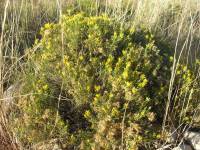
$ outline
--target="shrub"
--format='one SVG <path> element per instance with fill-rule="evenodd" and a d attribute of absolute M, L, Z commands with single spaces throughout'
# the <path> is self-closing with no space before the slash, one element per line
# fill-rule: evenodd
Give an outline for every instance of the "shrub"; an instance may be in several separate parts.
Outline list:
<path fill-rule="evenodd" d="M 28 143 L 32 143 L 51 138 L 66 138 L 68 145 L 79 146 L 83 149 L 115 149 L 119 148 L 130 149 L 137 149 L 142 143 L 152 141 L 160 138 L 160 133 L 164 110 L 170 79 L 170 70 L 171 64 L 170 49 L 159 42 L 147 29 L 131 27 L 126 28 L 104 15 L 88 17 L 81 13 L 73 16 L 63 16 L 61 23 L 57 24 L 47 24 L 41 29 L 42 39 L 35 44 L 40 44 L 40 48 L 28 59 L 27 73 L 24 78 L 25 88 L 24 93 L 32 93 L 30 97 L 19 100 L 19 104 L 23 108 L 20 112 L 17 121 L 24 120 L 25 124 L 19 124 L 15 131 L 21 133 L 21 138 Z M 37 132 L 38 130 L 44 132 Z"/>

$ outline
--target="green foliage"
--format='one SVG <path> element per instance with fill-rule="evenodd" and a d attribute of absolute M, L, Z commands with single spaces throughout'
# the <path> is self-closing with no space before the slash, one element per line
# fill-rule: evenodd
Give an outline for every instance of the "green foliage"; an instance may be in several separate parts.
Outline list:
<path fill-rule="evenodd" d="M 42 39 L 37 44 L 41 45 L 37 52 L 30 56 L 29 61 L 30 66 L 25 77 L 25 93 L 32 93 L 30 97 L 19 101 L 23 109 L 18 121 L 22 118 L 27 123 L 18 125 L 17 132 L 23 132 L 23 136 L 29 136 L 32 138 L 22 137 L 27 143 L 32 143 L 50 138 L 66 138 L 67 143 L 76 146 L 80 145 L 84 149 L 114 149 L 118 148 L 131 149 L 137 149 L 140 144 L 160 138 L 160 130 L 164 113 L 164 104 L 167 98 L 169 83 L 171 74 L 170 67 L 172 63 L 170 55 L 170 49 L 163 45 L 146 29 L 142 28 L 138 29 L 134 27 L 128 28 L 121 27 L 120 24 L 105 16 L 88 17 L 81 13 L 73 16 L 63 16 L 60 24 L 47 24 L 41 29 Z M 193 78 L 188 73 L 185 80 L 190 80 Z M 39 130 L 44 132 L 32 134 Z"/>

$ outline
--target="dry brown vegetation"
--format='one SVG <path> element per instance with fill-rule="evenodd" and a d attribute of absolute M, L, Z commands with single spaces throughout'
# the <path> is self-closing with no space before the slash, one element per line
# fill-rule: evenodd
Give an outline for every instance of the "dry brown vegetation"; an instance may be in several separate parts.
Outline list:
<path fill-rule="evenodd" d="M 19 137 L 9 125 L 7 114 L 12 114 L 17 111 L 14 108 L 5 113 L 4 105 L 7 100 L 4 95 L 9 87 L 16 84 L 24 85 L 23 77 L 27 77 L 27 67 L 33 57 L 34 53 L 40 49 L 40 45 L 35 44 L 37 39 L 41 39 L 40 29 L 46 24 L 57 23 L 62 23 L 61 16 L 76 12 L 84 12 L 89 16 L 98 16 L 104 13 L 125 28 L 131 26 L 138 28 L 146 28 L 154 35 L 156 40 L 160 41 L 165 43 L 163 47 L 168 46 L 171 52 L 171 60 L 173 60 L 168 86 L 166 90 L 168 95 L 163 104 L 164 115 L 161 121 L 163 133 L 167 133 L 173 127 L 182 130 L 185 126 L 185 120 L 187 120 L 187 127 L 198 124 L 197 120 L 198 116 L 199 108 L 196 103 L 199 95 L 199 69 L 200 31 L 200 1 L 198 0 L 139 0 L 80 0 L 1 0 L 0 5 L 0 90 L 1 107 L 0 132 L 0 149 L 22 149 L 24 145 L 19 141 Z M 194 76 L 187 85 L 181 88 L 181 82 L 176 82 L 180 77 L 180 70 L 185 68 L 190 69 Z M 33 94 L 31 90 L 27 93 L 18 91 L 9 96 L 15 99 L 12 106 L 18 106 L 20 99 L 29 100 L 29 96 Z M 12 147 L 7 148 L 2 147 L 4 141 Z M 180 116 L 177 124 L 172 120 L 175 120 L 174 116 Z M 56 94 L 58 101 L 62 95 Z M 63 84 L 60 91 L 55 91 L 62 93 Z M 185 65 L 180 67 L 180 63 Z M 196 105 L 194 110 L 191 109 Z M 135 126 L 139 128 L 136 123 Z M 65 35 L 61 34 L 61 37 Z M 72 114 L 78 114 L 73 112 Z M 30 65 L 30 70 L 32 69 Z M 54 86 L 53 88 L 58 88 Z"/>

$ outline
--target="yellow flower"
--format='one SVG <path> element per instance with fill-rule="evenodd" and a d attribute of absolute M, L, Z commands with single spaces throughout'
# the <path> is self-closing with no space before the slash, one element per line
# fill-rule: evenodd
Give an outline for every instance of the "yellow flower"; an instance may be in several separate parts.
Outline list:
<path fill-rule="evenodd" d="M 98 103 L 98 98 L 96 97 L 94 97 L 93 105 L 94 103 L 94 105 Z"/>
<path fill-rule="evenodd" d="M 170 63 L 171 61 L 172 63 L 174 59 L 171 55 L 169 58 Z"/>
<path fill-rule="evenodd" d="M 83 59 L 83 56 L 81 56 L 83 55 L 79 56 L 79 58 L 82 62 Z"/>
<path fill-rule="evenodd" d="M 92 38 L 92 35 L 90 34 L 89 33 L 88 38 Z"/>
<path fill-rule="evenodd" d="M 89 118 L 91 117 L 91 113 L 88 109 L 86 112 L 85 110 L 84 117 L 88 119 Z"/>
<path fill-rule="evenodd" d="M 128 78 L 128 72 L 129 71 L 125 70 L 122 75 L 124 79 Z"/>
<path fill-rule="evenodd" d="M 156 137 L 158 139 L 162 138 L 161 137 L 161 134 L 157 134 Z"/>
<path fill-rule="evenodd" d="M 127 68 L 129 68 L 131 66 L 131 62 L 127 62 L 126 67 Z"/>
<path fill-rule="evenodd" d="M 126 49 L 125 51 L 124 49 L 122 52 L 123 55 L 126 55 L 127 53 Z"/>
<path fill-rule="evenodd" d="M 145 75 L 143 74 L 141 74 L 140 77 L 140 81 L 138 85 L 138 87 L 142 88 L 145 87 L 148 82 L 148 80 L 147 80 Z"/>
<path fill-rule="evenodd" d="M 48 85 L 46 83 L 42 88 L 45 90 L 49 89 L 48 88 Z"/>
<path fill-rule="evenodd" d="M 186 71 L 187 70 L 187 66 L 184 66 L 183 69 L 183 71 Z"/>
<path fill-rule="evenodd" d="M 38 83 L 42 83 L 42 80 L 40 79 L 39 78 Z"/>
<path fill-rule="evenodd" d="M 100 86 L 96 86 L 95 84 L 94 88 L 97 93 L 100 89 Z"/>
<path fill-rule="evenodd" d="M 111 92 L 109 95 L 109 98 L 113 98 L 114 96 Z"/>
<path fill-rule="evenodd" d="M 137 90 L 134 86 L 132 89 L 132 93 L 135 94 L 137 93 Z"/>
<path fill-rule="evenodd" d="M 118 112 L 117 108 L 113 108 L 111 114 L 112 116 L 117 117 L 119 114 L 119 110 Z"/>
<path fill-rule="evenodd" d="M 50 29 L 51 28 L 51 24 L 49 23 L 47 23 L 43 26 L 47 29 Z"/>
<path fill-rule="evenodd" d="M 128 107 L 128 103 L 125 103 L 124 105 L 124 109 L 127 109 Z"/>
<path fill-rule="evenodd" d="M 68 68 L 70 65 L 70 64 L 68 60 L 68 57 L 66 56 L 64 56 L 63 60 L 63 64 L 67 66 Z"/>
<path fill-rule="evenodd" d="M 87 91 L 90 91 L 90 86 L 89 85 L 86 87 Z"/>
<path fill-rule="evenodd" d="M 146 79 L 145 75 L 143 74 L 139 76 L 141 77 L 140 78 L 141 80 Z"/>
<path fill-rule="evenodd" d="M 113 37 L 115 39 L 117 39 L 117 33 L 115 31 Z"/>
<path fill-rule="evenodd" d="M 47 57 L 47 55 L 46 54 L 42 54 L 42 56 L 41 56 L 44 61 Z"/>
<path fill-rule="evenodd" d="M 181 74 L 181 71 L 179 70 L 177 70 L 176 74 L 179 75 Z"/>
<path fill-rule="evenodd" d="M 98 51 L 101 53 L 103 53 L 103 48 L 99 47 L 101 48 L 98 48 Z"/>
<path fill-rule="evenodd" d="M 96 96 L 94 97 L 99 98 L 100 96 L 100 94 L 96 94 Z"/>
<path fill-rule="evenodd" d="M 43 92 L 41 91 L 43 90 L 39 89 L 36 91 L 40 94 Z"/>
<path fill-rule="evenodd" d="M 148 82 L 148 81 L 149 80 L 145 79 L 137 85 L 141 88 L 145 87 Z"/>
<path fill-rule="evenodd" d="M 129 87 L 131 86 L 131 82 L 126 82 L 126 86 Z"/>

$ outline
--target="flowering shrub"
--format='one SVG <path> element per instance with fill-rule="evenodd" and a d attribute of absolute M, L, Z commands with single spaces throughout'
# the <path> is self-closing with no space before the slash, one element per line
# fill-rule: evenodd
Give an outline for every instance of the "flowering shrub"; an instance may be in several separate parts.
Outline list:
<path fill-rule="evenodd" d="M 47 24 L 41 29 L 42 38 L 39 42 L 40 48 L 37 52 L 30 56 L 29 61 L 30 65 L 25 78 L 26 93 L 31 91 L 32 95 L 23 101 L 22 106 L 24 108 L 21 113 L 26 124 L 20 124 L 20 128 L 25 129 L 36 134 L 29 134 L 31 138 L 27 138 L 27 142 L 35 142 L 39 140 L 45 140 L 49 138 L 66 138 L 67 144 L 75 146 L 79 146 L 83 149 L 137 149 L 142 143 L 154 140 L 160 138 L 160 130 L 164 113 L 164 107 L 167 96 L 170 78 L 170 68 L 172 63 L 170 55 L 170 49 L 159 42 L 147 29 L 131 27 L 125 28 L 106 16 L 88 17 L 81 13 L 73 16 L 63 16 L 61 23 L 57 24 Z M 45 131 L 37 134 L 38 129 Z"/>

